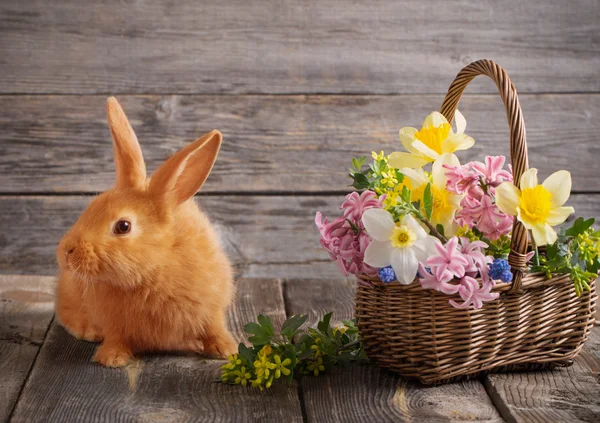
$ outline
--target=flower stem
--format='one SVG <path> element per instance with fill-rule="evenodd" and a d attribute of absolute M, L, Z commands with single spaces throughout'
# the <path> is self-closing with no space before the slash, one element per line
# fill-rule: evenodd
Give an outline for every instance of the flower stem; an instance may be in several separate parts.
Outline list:
<path fill-rule="evenodd" d="M 416 215 L 416 217 L 427 226 L 430 231 L 430 234 L 436 237 L 437 238 L 444 244 L 448 242 L 448 240 L 444 235 L 440 234 L 437 230 L 431 223 L 422 213 L 418 212 L 414 214 Z"/>
<path fill-rule="evenodd" d="M 535 252 L 534 255 L 534 262 L 536 266 L 538 266 L 540 265 L 539 254 L 538 248 L 534 238 L 533 237 L 532 233 L 530 232 L 532 244 L 533 247 Z"/>
<path fill-rule="evenodd" d="M 338 348 L 337 351 L 338 352 L 348 349 L 352 348 L 359 345 L 360 343 L 360 341 L 359 340 L 355 340 L 351 342 L 343 345 Z"/>

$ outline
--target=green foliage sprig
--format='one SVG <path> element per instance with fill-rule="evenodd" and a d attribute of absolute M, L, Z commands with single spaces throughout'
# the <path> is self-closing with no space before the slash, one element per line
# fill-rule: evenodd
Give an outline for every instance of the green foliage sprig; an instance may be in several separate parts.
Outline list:
<path fill-rule="evenodd" d="M 330 325 L 332 313 L 328 313 L 318 323 L 316 328 L 300 329 L 307 319 L 307 315 L 294 315 L 287 319 L 281 328 L 280 333 L 276 335 L 271 319 L 263 315 L 259 315 L 256 322 L 248 323 L 244 328 L 249 335 L 250 347 L 241 342 L 238 347 L 238 352 L 229 357 L 229 362 L 222 367 L 221 382 L 256 387 L 260 389 L 270 388 L 276 380 L 285 378 L 290 382 L 297 373 L 317 375 L 336 365 L 346 365 L 353 361 L 360 361 L 366 359 L 362 345 L 359 340 L 358 329 L 352 320 L 344 320 L 341 327 Z"/>
<path fill-rule="evenodd" d="M 586 220 L 579 216 L 570 228 L 560 228 L 557 241 L 551 245 L 547 246 L 545 255 L 540 255 L 540 264 L 532 267 L 532 271 L 545 273 L 547 277 L 551 278 L 553 274 L 570 274 L 577 296 L 581 295 L 584 290 L 590 290 L 589 283 L 597 278 L 600 267 L 600 231 L 595 231 L 592 227 L 595 221 L 593 218 Z"/>
<path fill-rule="evenodd" d="M 373 161 L 363 170 L 367 156 L 352 159 L 352 168 L 349 169 L 349 175 L 353 181 L 351 186 L 358 190 L 365 190 L 369 189 L 381 195 L 392 189 L 399 183 L 403 182 L 404 176 L 398 169 L 390 168 L 387 163 L 388 158 L 382 151 L 378 154 L 373 153 Z"/>

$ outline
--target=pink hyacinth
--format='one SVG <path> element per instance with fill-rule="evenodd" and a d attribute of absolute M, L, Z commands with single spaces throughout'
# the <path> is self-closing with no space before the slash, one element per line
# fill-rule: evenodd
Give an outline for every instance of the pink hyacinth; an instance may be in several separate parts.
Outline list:
<path fill-rule="evenodd" d="M 426 260 L 426 264 L 432 269 L 435 276 L 440 280 L 445 280 L 454 276 L 461 278 L 465 275 L 465 272 L 469 265 L 468 261 L 458 249 L 458 238 L 453 236 L 444 246 L 440 243 L 436 243 L 435 247 L 438 255 L 431 256 Z"/>
<path fill-rule="evenodd" d="M 505 162 L 505 156 L 486 156 L 485 163 L 474 161 L 461 166 L 443 166 L 447 169 L 446 176 L 448 177 L 447 184 L 447 189 L 452 192 L 459 194 L 468 193 L 472 196 L 478 197 L 484 192 L 481 186 L 482 182 L 488 188 L 490 193 L 494 195 L 494 188 L 504 182 L 513 180 L 512 175 L 509 171 L 502 169 Z"/>
<path fill-rule="evenodd" d="M 448 178 L 447 189 L 452 192 L 465 195 L 460 204 L 461 208 L 456 214 L 455 219 L 458 224 L 470 228 L 477 227 L 488 239 L 493 240 L 510 233 L 514 218 L 503 213 L 492 200 L 495 193 L 495 187 L 506 181 L 512 181 L 512 176 L 510 172 L 502 169 L 505 162 L 505 156 L 486 156 L 485 163 L 477 162 L 471 162 L 462 166 L 445 166 L 447 170 L 446 174 Z"/>
<path fill-rule="evenodd" d="M 492 282 L 484 282 L 481 287 L 476 279 L 466 276 L 461 280 L 458 292 L 463 301 L 462 305 L 453 300 L 448 301 L 453 307 L 461 309 L 468 309 L 472 304 L 475 309 L 480 309 L 483 305 L 484 302 L 495 300 L 499 295 L 499 293 L 492 293 L 491 290 L 494 286 Z"/>
<path fill-rule="evenodd" d="M 493 202 L 492 197 L 488 194 L 483 194 L 480 199 L 475 198 L 468 195 L 461 201 L 461 209 L 456 213 L 455 220 L 459 225 L 471 228 L 475 226 L 490 240 L 498 239 L 500 236 L 509 234 L 512 228 L 514 217 L 504 214 Z"/>
<path fill-rule="evenodd" d="M 364 263 L 364 253 L 371 240 L 365 231 L 362 222 L 362 213 L 371 208 L 381 208 L 382 198 L 377 199 L 375 193 L 366 190 L 360 196 L 355 192 L 347 195 L 346 199 L 340 208 L 343 212 L 343 216 L 335 219 L 330 222 L 320 212 L 316 212 L 315 221 L 321 235 L 320 243 L 326 249 L 330 256 L 337 264 L 344 276 L 351 274 L 365 274 L 369 276 L 377 276 L 377 269 Z"/>
<path fill-rule="evenodd" d="M 485 184 L 490 187 L 494 188 L 507 181 L 511 182 L 513 179 L 511 171 L 503 170 L 505 160 L 505 156 L 487 156 L 485 159 L 485 164 L 478 162 L 473 162 L 471 163 L 473 167 L 482 177 Z"/>
<path fill-rule="evenodd" d="M 423 289 L 431 289 L 436 290 L 445 294 L 450 295 L 457 293 L 459 288 L 459 285 L 448 283 L 453 279 L 451 275 L 446 274 L 444 279 L 440 279 L 425 268 L 422 263 L 419 263 L 419 273 L 421 277 L 419 281 Z"/>
<path fill-rule="evenodd" d="M 485 256 L 484 250 L 489 246 L 481 241 L 471 241 L 465 237 L 460 237 L 460 246 L 459 248 L 462 253 L 469 261 L 469 267 L 465 269 L 467 276 L 475 277 L 479 274 L 484 282 L 489 281 L 489 269 L 488 265 L 493 261 L 493 256 Z"/>
<path fill-rule="evenodd" d="M 384 198 L 377 198 L 377 195 L 373 191 L 365 190 L 360 195 L 356 192 L 353 192 L 347 195 L 345 200 L 340 207 L 340 210 L 343 210 L 343 217 L 344 217 L 353 221 L 360 221 L 365 210 L 372 208 L 381 208 Z"/>
<path fill-rule="evenodd" d="M 455 166 L 443 165 L 447 169 L 446 173 L 447 180 L 447 189 L 452 192 L 458 194 L 464 194 L 476 188 L 480 179 L 478 174 L 472 170 L 471 164 L 460 166 Z"/>
<path fill-rule="evenodd" d="M 496 298 L 498 294 L 491 294 L 489 290 L 495 285 L 490 278 L 488 264 L 493 261 L 493 257 L 485 255 L 485 249 L 489 246 L 481 241 L 471 241 L 465 237 L 461 238 L 453 237 L 443 247 L 439 242 L 436 246 L 437 255 L 428 258 L 426 264 L 432 268 L 430 272 L 421 262 L 419 266 L 420 284 L 425 289 L 433 289 L 448 295 L 459 293 L 465 302 L 460 305 L 453 301 L 449 301 L 452 306 L 459 308 L 468 308 L 472 303 L 475 308 L 480 308 L 483 302 Z M 480 289 L 476 277 L 480 275 L 484 286 Z M 456 277 L 460 279 L 459 284 L 453 283 Z"/>

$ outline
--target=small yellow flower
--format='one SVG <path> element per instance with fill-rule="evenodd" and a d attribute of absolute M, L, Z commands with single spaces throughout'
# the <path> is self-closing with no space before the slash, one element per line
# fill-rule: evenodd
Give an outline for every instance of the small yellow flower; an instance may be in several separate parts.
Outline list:
<path fill-rule="evenodd" d="M 322 342 L 321 338 L 317 338 L 315 341 L 315 344 L 311 346 L 311 349 L 315 351 L 314 353 L 315 357 L 318 357 L 324 354 L 321 348 L 322 344 Z"/>
<path fill-rule="evenodd" d="M 397 180 L 393 171 L 384 171 L 380 174 L 384 177 L 380 180 L 380 184 L 389 188 L 393 188 L 394 187 L 398 184 L 398 180 Z"/>
<path fill-rule="evenodd" d="M 265 344 L 261 350 L 260 350 L 258 354 L 263 356 L 267 356 L 271 355 L 272 351 L 272 349 L 270 345 L 268 343 L 266 346 Z"/>
<path fill-rule="evenodd" d="M 591 265 L 595 262 L 593 261 L 600 256 L 600 241 L 597 237 L 593 236 L 594 230 L 590 228 L 585 233 L 577 235 L 577 241 L 579 245 L 580 258 L 585 261 Z"/>
<path fill-rule="evenodd" d="M 267 379 L 266 378 L 265 384 L 265 386 L 268 390 L 271 387 L 274 380 L 274 374 L 270 374 L 272 375 Z"/>
<path fill-rule="evenodd" d="M 251 386 L 257 388 L 259 388 L 261 391 L 265 389 L 264 388 L 263 386 L 265 381 L 262 377 L 257 377 L 256 379 L 252 380 L 251 381 Z"/>
<path fill-rule="evenodd" d="M 275 379 L 281 378 L 281 374 L 288 376 L 291 372 L 291 370 L 287 368 L 291 363 L 291 359 L 288 358 L 282 361 L 280 356 L 276 354 L 274 357 L 274 363 L 269 363 L 269 368 L 275 371 L 274 372 Z"/>
<path fill-rule="evenodd" d="M 337 326 L 333 328 L 333 334 L 335 335 L 339 332 L 340 334 L 344 334 L 346 332 L 347 328 L 344 324 L 343 326 Z"/>
<path fill-rule="evenodd" d="M 372 151 L 372 158 L 377 161 L 380 160 L 387 160 L 387 158 L 384 154 L 383 150 L 381 150 L 378 155 L 375 151 Z"/>
<path fill-rule="evenodd" d="M 270 373 L 270 369 L 269 367 L 270 361 L 268 356 L 259 354 L 258 357 L 258 361 L 257 359 L 254 363 L 255 371 L 257 375 L 262 377 L 263 376 L 267 378 L 269 377 Z"/>
<path fill-rule="evenodd" d="M 542 184 L 538 185 L 537 169 L 532 168 L 523 173 L 520 182 L 520 189 L 510 182 L 505 182 L 496 188 L 496 203 L 500 210 L 508 215 L 515 216 L 528 229 L 532 231 L 533 237 L 537 245 L 553 244 L 557 238 L 557 234 L 552 227 L 563 223 L 574 211 L 573 207 L 563 206 L 569 197 L 571 189 L 571 177 L 569 172 L 563 170 L 554 173 L 544 180 Z"/>
<path fill-rule="evenodd" d="M 232 372 L 236 377 L 234 381 L 236 385 L 237 384 L 240 384 L 245 387 L 250 379 L 251 377 L 251 373 L 247 372 L 245 367 L 243 366 L 240 368 L 242 369 Z"/>
<path fill-rule="evenodd" d="M 241 365 L 241 359 L 239 359 L 239 357 L 237 353 L 228 356 L 229 362 L 221 367 L 222 370 L 233 370 L 239 365 Z"/>
<path fill-rule="evenodd" d="M 308 370 L 312 372 L 314 376 L 318 376 L 320 372 L 324 372 L 325 368 L 323 364 L 323 359 L 320 357 L 314 361 L 307 365 Z"/>

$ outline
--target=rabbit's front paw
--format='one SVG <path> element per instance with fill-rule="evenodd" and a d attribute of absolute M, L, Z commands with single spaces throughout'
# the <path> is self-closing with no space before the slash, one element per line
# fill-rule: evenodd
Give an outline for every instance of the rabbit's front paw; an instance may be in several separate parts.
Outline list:
<path fill-rule="evenodd" d="M 132 357 L 131 351 L 127 348 L 123 346 L 117 345 L 108 345 L 102 344 L 97 350 L 92 360 L 107 367 L 122 367 L 126 365 Z"/>
<path fill-rule="evenodd" d="M 78 340 L 84 340 L 90 342 L 98 342 L 102 341 L 102 336 L 101 331 L 97 328 L 91 325 L 80 322 L 69 325 L 64 325 L 65 329 Z"/>
<path fill-rule="evenodd" d="M 232 354 L 236 353 L 238 348 L 235 342 L 231 336 L 220 337 L 207 339 L 204 340 L 204 355 L 220 358 L 225 358 Z"/>

